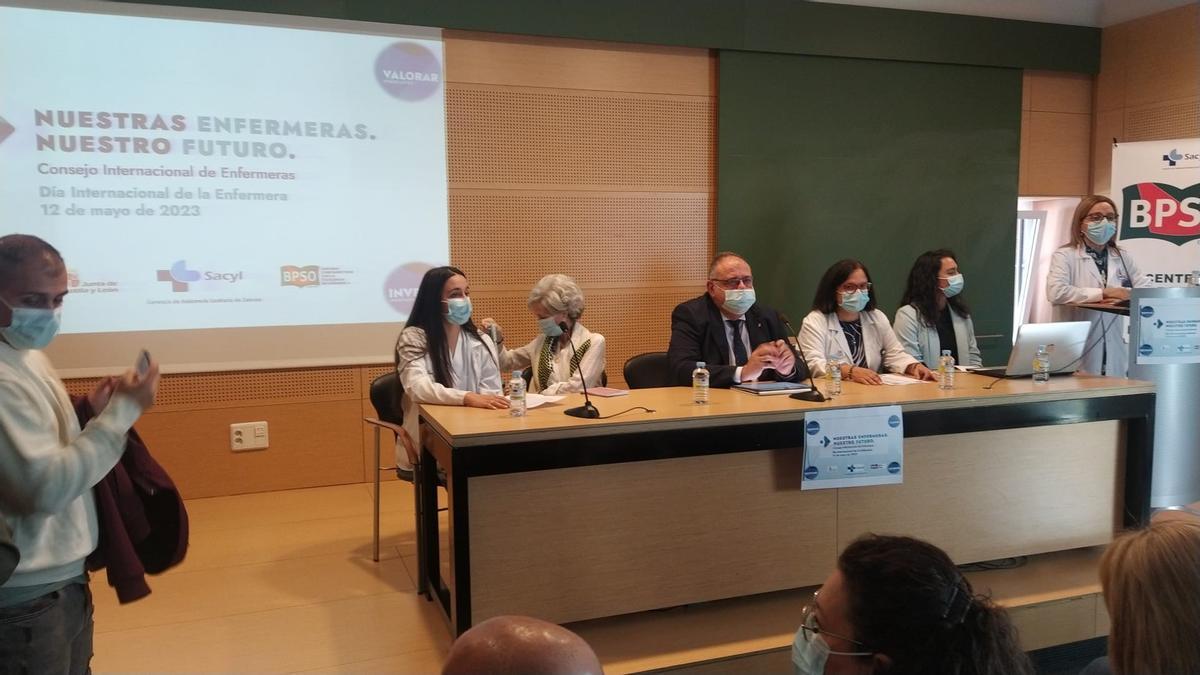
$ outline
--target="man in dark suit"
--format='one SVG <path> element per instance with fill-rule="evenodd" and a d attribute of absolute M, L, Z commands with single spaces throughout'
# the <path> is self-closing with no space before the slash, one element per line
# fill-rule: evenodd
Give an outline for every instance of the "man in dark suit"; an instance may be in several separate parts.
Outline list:
<path fill-rule="evenodd" d="M 710 371 L 710 387 L 727 388 L 739 383 L 762 380 L 801 381 L 808 376 L 804 360 L 797 360 L 786 340 L 788 335 L 778 312 L 756 303 L 750 265 L 736 253 L 723 252 L 714 257 L 709 270 L 706 294 L 678 305 L 672 313 L 672 332 L 667 355 L 674 385 L 691 385 L 691 375 L 697 361 L 704 361 Z"/>

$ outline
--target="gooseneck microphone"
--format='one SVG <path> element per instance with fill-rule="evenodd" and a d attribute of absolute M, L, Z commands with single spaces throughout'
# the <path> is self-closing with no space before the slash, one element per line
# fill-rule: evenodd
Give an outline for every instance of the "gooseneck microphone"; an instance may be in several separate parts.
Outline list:
<path fill-rule="evenodd" d="M 558 325 L 563 332 L 563 336 L 567 336 L 566 340 L 571 346 L 573 356 L 573 360 L 579 360 L 579 368 L 585 401 L 584 405 L 564 410 L 564 414 L 575 417 L 590 419 L 595 419 L 601 417 L 598 409 L 591 403 L 587 393 L 586 382 L 586 377 L 582 371 L 582 361 L 578 358 L 578 354 L 573 343 L 568 336 L 569 328 L 565 322 L 560 322 Z"/>
<path fill-rule="evenodd" d="M 811 402 L 824 402 L 828 400 L 817 388 L 813 379 L 811 369 L 807 369 L 807 363 L 797 337 L 794 349 L 791 340 L 785 339 L 785 343 L 793 350 L 794 355 L 804 363 L 808 372 L 811 389 L 805 392 L 799 392 L 789 395 L 789 398 Z M 779 316 L 791 336 L 795 336 L 796 334 L 787 317 L 781 313 Z"/>

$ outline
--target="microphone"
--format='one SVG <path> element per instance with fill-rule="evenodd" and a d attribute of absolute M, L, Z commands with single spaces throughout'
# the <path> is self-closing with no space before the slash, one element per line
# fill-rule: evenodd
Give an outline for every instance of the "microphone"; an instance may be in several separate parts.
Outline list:
<path fill-rule="evenodd" d="M 564 410 L 564 414 L 570 416 L 588 419 L 595 419 L 601 417 L 598 409 L 591 403 L 587 393 L 586 382 L 586 378 L 582 371 L 582 361 L 580 360 L 579 364 L 581 380 L 585 399 L 584 405 Z M 565 322 L 560 322 L 558 325 L 563 332 L 563 336 L 567 335 L 569 329 Z M 578 354 L 572 341 L 568 337 L 566 341 L 571 345 L 573 358 L 577 358 Z"/>
<path fill-rule="evenodd" d="M 789 398 L 811 402 L 824 402 L 828 400 L 817 388 L 813 379 L 811 369 L 808 369 L 809 378 L 811 389 L 806 392 L 799 392 L 789 395 Z M 807 370 L 807 363 L 797 340 L 794 349 L 790 339 L 784 341 L 792 349 L 794 354 L 804 363 Z M 794 337 L 796 333 L 790 323 L 786 316 L 781 313 L 780 318 L 789 332 L 789 337 Z"/>

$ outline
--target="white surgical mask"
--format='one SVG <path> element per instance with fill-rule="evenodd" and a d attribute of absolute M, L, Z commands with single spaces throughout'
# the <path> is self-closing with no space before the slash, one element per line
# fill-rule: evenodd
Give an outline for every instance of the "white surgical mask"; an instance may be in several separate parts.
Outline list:
<path fill-rule="evenodd" d="M 62 308 L 48 309 L 9 306 L 12 315 L 10 326 L 0 328 L 0 334 L 9 345 L 18 350 L 43 349 L 52 341 L 57 334 L 61 325 Z"/>
<path fill-rule="evenodd" d="M 948 282 L 948 286 L 942 289 L 942 290 L 947 298 L 953 297 L 959 294 L 962 290 L 964 286 L 964 279 L 962 274 L 956 274 L 945 278 Z"/>

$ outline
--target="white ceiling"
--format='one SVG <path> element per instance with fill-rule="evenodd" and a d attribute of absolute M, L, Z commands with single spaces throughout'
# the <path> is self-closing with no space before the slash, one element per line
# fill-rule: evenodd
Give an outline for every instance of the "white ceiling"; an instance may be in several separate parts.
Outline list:
<path fill-rule="evenodd" d="M 814 0 L 821 2 L 969 15 L 1095 27 L 1104 27 L 1196 2 L 1198 0 Z"/>

